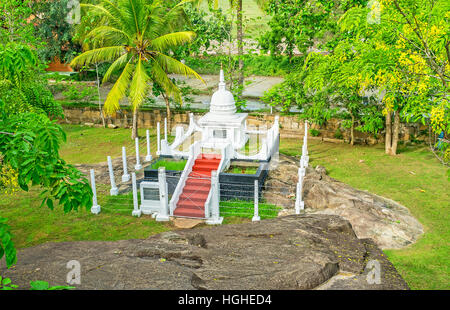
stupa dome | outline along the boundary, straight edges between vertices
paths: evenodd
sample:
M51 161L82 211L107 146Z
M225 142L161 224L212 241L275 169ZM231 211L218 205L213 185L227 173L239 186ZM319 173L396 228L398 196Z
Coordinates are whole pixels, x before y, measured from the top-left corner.
M221 115L232 115L236 113L236 108L234 99L233 95L230 91L226 90L226 84L224 80L224 73L222 68L220 71L220 77L219 88L212 96L210 106L210 112L214 114Z

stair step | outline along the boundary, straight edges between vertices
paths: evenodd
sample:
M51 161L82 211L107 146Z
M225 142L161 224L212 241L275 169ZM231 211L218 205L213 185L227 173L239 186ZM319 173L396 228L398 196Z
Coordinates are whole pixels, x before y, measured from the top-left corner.
M209 193L209 192L187 191L184 191L180 196L179 201L184 200L190 200L200 202L204 202L207 200Z
M198 218L204 218L205 216L204 210L199 210L182 208L178 208L174 210L174 215L177 216L191 217Z
M195 178L191 177L193 178L187 178L185 185L200 186L202 187L210 185L211 183L210 179L204 178Z
M206 200L206 199L202 201L196 201L188 199L183 199L179 198L181 199L177 202L177 207L186 208L193 209L191 208L197 209L204 210L204 204Z
M189 178L196 179L200 179L209 180L210 182L211 176L211 171L192 171L188 176L188 180Z

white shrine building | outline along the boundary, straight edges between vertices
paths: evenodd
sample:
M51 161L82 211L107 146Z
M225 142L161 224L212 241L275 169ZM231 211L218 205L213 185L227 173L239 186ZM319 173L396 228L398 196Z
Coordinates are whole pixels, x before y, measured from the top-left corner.
M279 141L279 123L278 116L276 116L272 128L259 130L247 130L247 113L237 113L234 98L232 93L226 89L223 70L221 68L220 73L220 78L218 90L212 95L209 112L197 120L194 119L194 115L191 112L189 126L186 133L181 125L176 128L176 133L174 142L170 144L165 140L161 140L161 143L159 155L170 156L178 156L189 157L190 154L185 145L193 134L197 132L201 132L201 140L194 143L199 147L203 149L210 149L213 153L220 154L227 160L235 159L269 161L272 155L278 151ZM257 135L262 139L257 153L250 155L242 154L240 151L249 141L250 134Z

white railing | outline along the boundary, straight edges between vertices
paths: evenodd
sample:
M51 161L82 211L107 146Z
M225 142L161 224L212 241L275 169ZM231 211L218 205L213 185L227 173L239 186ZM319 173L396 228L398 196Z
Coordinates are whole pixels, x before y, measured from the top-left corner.
M189 174L190 174L195 163L196 158L200 155L201 151L201 142L197 141L190 147L189 152L189 156L184 169L179 180L171 199L170 204L170 215L173 215L173 213L179 200L179 198L182 192Z

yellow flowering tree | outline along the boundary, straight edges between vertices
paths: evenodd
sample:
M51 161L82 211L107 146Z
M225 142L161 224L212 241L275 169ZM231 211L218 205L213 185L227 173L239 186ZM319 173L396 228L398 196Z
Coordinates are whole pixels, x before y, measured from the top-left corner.
M362 76L362 86L377 89L383 92L384 113L386 117L386 153L393 155L396 154L399 130L399 125L402 120L407 121L421 122L428 125L433 132L441 137L439 141L433 148L438 150L448 163L448 146L450 130L449 118L450 119L448 95L450 78L450 2L445 0L380 0L375 13L373 9L365 7L356 7L345 13L340 20L341 31L354 34L355 44L354 48L358 50L360 60L358 68Z

